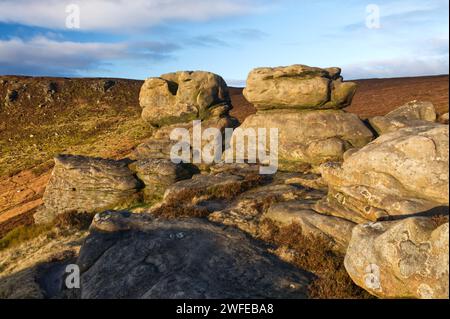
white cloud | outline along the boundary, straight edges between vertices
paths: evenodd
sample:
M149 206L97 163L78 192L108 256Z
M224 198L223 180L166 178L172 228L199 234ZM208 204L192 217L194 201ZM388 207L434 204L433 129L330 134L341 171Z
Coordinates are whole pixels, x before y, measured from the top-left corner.
M172 52L178 49L178 47L169 43L151 42L129 43L122 42L117 43L80 42L62 41L40 36L27 40L16 38L5 40L0 40L0 74L48 75L57 75L62 76L77 75L81 72L100 70L107 67L110 62L127 59L131 60L135 63L147 63L153 61L166 59L171 57Z
M203 20L232 15L244 14L254 12L262 8L267 1L245 0L135 0L68 0L64 1L58 0L44 0L40 1L30 0L1 0L0 5L0 22L12 23L56 29L64 29L67 15L66 6L72 3L78 4L80 8L80 25L82 30L93 30L120 31L124 30L146 28L165 21L175 19L194 21Z

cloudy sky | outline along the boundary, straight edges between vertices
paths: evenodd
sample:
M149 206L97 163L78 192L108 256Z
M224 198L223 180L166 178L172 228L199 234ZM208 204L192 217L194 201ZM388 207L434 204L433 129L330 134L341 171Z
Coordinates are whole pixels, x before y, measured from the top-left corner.
M448 0L314 0L67 0L0 0L0 74L19 74L28 75L144 78L178 70L207 70L220 74L232 85L242 85L249 71L254 67L288 65L298 63L321 67L341 66L346 79L363 78L447 74L449 66L449 42ZM77 25L77 12L79 8L79 25Z

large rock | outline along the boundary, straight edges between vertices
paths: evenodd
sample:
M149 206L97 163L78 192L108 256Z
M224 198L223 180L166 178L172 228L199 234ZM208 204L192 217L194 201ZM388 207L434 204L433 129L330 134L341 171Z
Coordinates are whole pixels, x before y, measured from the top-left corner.
M141 183L135 178L134 174L128 167L129 162L125 160L121 161L68 155L60 155L55 158L55 166L53 170L51 178L46 188L43 198L44 204L44 208L34 215L36 223L44 223L52 221L56 215L71 211L84 212L98 212L108 209L121 208L126 207L137 199L139 190Z
M416 217L398 221L372 223L359 225L354 228L352 238L349 245L345 259L345 268L354 282L371 293L382 298L449 298L449 222L437 227L430 218Z
M195 173L199 173L195 166L189 164L179 163L178 164L174 163L170 160L162 159L147 159L137 161L129 165L130 169L135 172L137 176L145 185L143 192L146 201L153 201L162 198L166 189L171 185L179 181L191 178Z
M342 78L340 75L341 70L337 68L322 69L303 65L293 65L288 67L266 68L257 68L250 72L247 81L247 85L243 93L246 99L253 104L258 110L277 109L321 109L342 108L348 106L351 102L356 90L356 84L351 82L342 82Z
M249 116L239 128L243 130L252 129L257 133L259 128L265 128L269 137L270 128L278 128L278 159L282 169L293 162L297 164L302 163L317 165L330 161L341 161L345 152L352 148L361 148L372 140L373 134L356 115L339 110L305 111L274 110L262 112ZM233 150L247 154L247 149L241 149L242 146L247 147L247 145L237 143L237 133L235 130L232 140ZM270 143L266 144L266 152L268 155L270 148ZM259 147L257 144L249 147Z
M379 116L369 119L371 125L380 135L396 131L402 128L411 127L415 127L425 125L429 122L435 122L437 117L435 109L432 103L428 102L424 102L412 101L392 111L384 116Z
M146 80L141 89L139 100L140 104L143 109L142 118L152 125L159 127L175 123L187 122L196 119L206 119L213 115L219 116L228 112L231 107L230 99L227 86L224 80L219 76L213 73L198 71L194 72L182 71L180 72L165 74L158 78L150 78Z
M81 250L77 263L81 271L81 298L91 299L118 298L170 299L237 298L306 298L309 274L281 261L276 257L267 253L266 249L237 230L221 228L199 219L171 220L155 220L145 214L135 215L120 213L105 213L95 216L92 231Z
M315 207L318 211L335 215L349 219L359 223L369 220L374 221L391 216L409 215L423 212L439 206L448 206L449 200L449 126L432 124L426 126L407 128L391 133L383 135L346 159L342 165L337 163L328 163L321 166L322 176L329 186L329 193L327 198Z
M341 218L319 214L311 209L311 205L308 201L300 200L290 201L273 204L264 215L263 218L271 220L282 226L288 226L292 224L297 224L301 229L303 234L322 238L329 241L333 244L335 249L342 252L345 252L351 238L353 227L357 224Z
M445 113L439 116L438 121L439 123L448 125L449 123L449 113L447 113L449 112Z

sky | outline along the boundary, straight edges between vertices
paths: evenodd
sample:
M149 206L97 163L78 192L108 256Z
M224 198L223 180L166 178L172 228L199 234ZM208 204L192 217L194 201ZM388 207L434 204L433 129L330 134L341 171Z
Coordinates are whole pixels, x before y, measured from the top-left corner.
M449 64L449 0L314 0L72 0L0 0L0 74L78 77L109 77L142 79L180 70L204 70L220 74L230 85L243 86L250 70L256 67L301 64L320 67L338 66L342 68L344 77L350 79L448 74Z

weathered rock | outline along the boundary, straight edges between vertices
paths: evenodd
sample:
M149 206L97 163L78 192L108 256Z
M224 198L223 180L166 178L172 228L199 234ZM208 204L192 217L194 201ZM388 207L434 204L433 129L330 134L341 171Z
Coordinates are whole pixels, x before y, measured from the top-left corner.
M214 116L219 116L228 113L231 107L230 99L227 86L224 80L219 76L213 73L197 71L198 72L190 72L185 71L173 73L165 74L158 78L151 78L147 79L141 89L140 96L140 104L143 109L142 118L152 125L159 127L176 123L188 122L195 119L204 119Z
M236 227L256 237L261 235L260 231L261 229L260 225L264 215L272 204L286 201L303 199L305 204L311 206L314 201L322 197L324 193L320 191L310 189L296 185L286 183L287 178L280 178L274 177L274 180L265 185L254 188L241 194L224 208L215 211L207 217L209 220L214 222Z
M345 268L354 282L371 293L382 298L449 298L449 223L437 227L430 218L416 217L397 221L372 223L359 225L354 228L352 238L349 245L345 259Z
M431 102L412 101L402 106L397 108L386 115L388 117L395 118L414 119L428 121L433 123L436 119L436 112L434 106Z
M351 238L353 227L357 224L341 218L319 214L311 209L312 205L314 201L295 200L275 204L271 206L268 211L264 214L263 218L269 219L277 223L282 226L288 226L294 223L300 226L303 234L323 238L332 242L337 250L344 252L346 249Z
M130 168L145 185L144 192L145 201L151 201L162 197L167 187L179 181L191 178L194 174L199 173L198 169L193 165L181 163L177 164L173 163L171 160L159 159L148 159L146 160L139 160L129 165Z
M106 218L105 222L110 224L119 223L119 228L127 231L115 232L105 231L105 227L99 226L106 217L99 217L93 224L91 233L81 250L77 263L81 271L81 298L132 298L155 299L162 298L173 299L184 298L188 299L215 298L306 298L310 275L281 261L276 257L267 253L266 249L236 230L220 228L200 219L168 220L155 220L145 214L124 216ZM115 213L104 213L111 215Z
M448 126L431 123L426 126L407 128L391 133L383 135L346 159L342 165L335 163L322 164L321 169L323 178L329 186L329 193L327 198L315 207L317 211L342 217L359 223L369 220L374 221L391 216L402 216L420 213L439 206L448 206L449 200L449 155L449 131Z
M432 103L428 102L424 102L412 101L392 111L384 116L379 116L369 119L371 125L380 135L396 131L402 128L422 126L428 124L427 122L436 122L436 112Z
M174 129L184 129L188 130L191 138L187 146L191 151L191 157L194 151L201 151L204 147L209 141L205 139L201 141L201 150L194 149L194 144L192 140L193 132L193 122L187 123L180 123L164 127L157 130L150 139L137 146L132 157L134 159L162 159L171 160L170 156L172 147L181 141L179 140L171 140L170 136ZM228 117L213 117L207 120L201 122L201 129L202 137L206 129L213 128L219 129L222 134L222 141L225 141L224 137L225 129L228 128L236 128L239 124L235 118L226 116ZM201 168L204 166L196 164L205 164L203 163L197 163L195 164ZM192 163L192 156L190 160Z
M247 86L244 91L245 98L255 106L257 110L278 109L324 109L341 108L349 106L356 90L356 84L351 82L342 82L339 68L322 69L303 65L293 65L288 67L266 68L258 68L251 71L247 80Z
M278 156L280 168L283 169L293 163L300 166L301 163L316 165L330 161L341 161L346 150L356 147L362 147L371 141L373 136L371 132L356 115L339 110L305 111L274 110L262 112L249 116L240 127L244 132L248 129L253 129L256 133L259 128L265 128L269 137L270 128L278 128ZM247 156L247 149L240 149L248 145L237 143L237 134L236 130L231 141L237 155L241 152ZM270 144L266 142L266 155L270 150ZM249 149L254 150L259 144L252 144Z
M447 113L449 112L445 113L440 116L439 117L438 122L442 124L447 124L448 126L449 122L449 113Z
M191 179L178 182L170 186L166 191L164 195L164 203L173 203L195 205L209 200L220 199L231 199L250 188L257 186L262 181L262 177L256 174L244 174L223 173L211 174L194 175Z
M34 215L36 223L44 223L52 221L56 215L71 211L86 212L95 212L122 207L126 207L137 199L137 194L141 184L134 176L133 172L127 167L128 161L118 161L96 158L92 158L80 156L64 155L60 155L55 158L55 166L50 180L43 196L44 208Z

